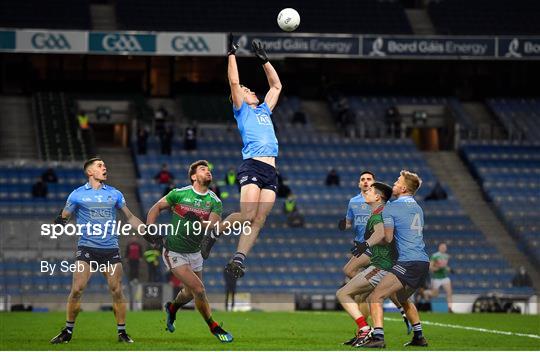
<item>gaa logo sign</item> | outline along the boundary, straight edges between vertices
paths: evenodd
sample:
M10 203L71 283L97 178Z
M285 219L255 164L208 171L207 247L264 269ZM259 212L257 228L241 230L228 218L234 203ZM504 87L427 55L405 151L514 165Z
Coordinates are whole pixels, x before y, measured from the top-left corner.
M176 36L171 40L171 45L174 50L178 52L209 52L210 50L205 40L201 36L196 37L188 36L189 37L180 36Z
M37 33L32 36L31 41L32 47L35 49L62 50L68 50L72 48L69 42L63 34L41 33Z
M103 48L107 51L116 51L114 52L123 51L141 51L143 50L141 45L136 37L132 35L109 34L104 36L102 40L102 44Z

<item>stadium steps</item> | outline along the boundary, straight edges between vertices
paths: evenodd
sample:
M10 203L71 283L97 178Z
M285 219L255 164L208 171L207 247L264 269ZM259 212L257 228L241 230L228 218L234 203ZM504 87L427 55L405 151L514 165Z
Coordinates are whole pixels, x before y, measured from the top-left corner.
M1 152L0 159L38 159L39 157L37 146L36 132L31 111L31 99L19 96L0 96L0 148Z
M425 9L406 9L405 11L412 28L414 34L421 35L433 35L437 33L430 18L429 15Z
M113 186L121 191L126 199L126 203L133 214L138 217L141 221L146 222L146 214L143 214L137 195L137 186L135 168L129 148L115 147L103 147L99 149L100 156L103 157L108 169L109 175L107 183ZM120 236L119 243L121 255L125 255L124 251L127 246L129 241L133 236ZM146 262L142 258L139 268L139 278L147 278L148 272ZM138 241L143 247L143 252L147 247L147 243L142 239L138 237ZM125 221L123 214L117 220ZM123 269L127 272L129 268Z
M117 30L116 21L116 13L114 5L110 4L90 4L90 12L92 28L94 30Z
M516 269L520 266L524 265L531 276L536 292L540 291L540 274L536 267L529 262L526 255L518 250L517 244L508 232L503 224L485 200L479 185L475 181L464 164L455 152L424 152L425 159L437 178L449 187L462 207L465 213L469 214L472 221L484 234L492 246L497 248L502 257L507 259L510 264Z
M330 110L326 101L316 100L302 100L302 110L308 117L312 124L318 131L323 132L337 132L335 124L332 119L332 115Z
M115 147L102 147L98 149L100 155L104 160L107 166L109 175L107 183L119 189L124 195L129 208L139 219L142 214L136 193L137 186L135 168L132 159L131 153L129 148Z
M484 104L480 102L462 102L463 110L470 116L471 116L475 123L478 128L478 139L502 139L506 138L506 132L504 128L500 123L496 117L492 115Z

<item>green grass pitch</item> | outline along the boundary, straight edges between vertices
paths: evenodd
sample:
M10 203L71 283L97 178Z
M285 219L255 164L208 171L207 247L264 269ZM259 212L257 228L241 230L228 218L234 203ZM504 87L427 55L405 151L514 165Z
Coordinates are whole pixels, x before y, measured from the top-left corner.
M63 327L65 316L63 312L40 313L0 313L0 350L7 350L352 350L340 344L354 334L354 324L344 312L257 312L237 313L215 312L214 319L224 323L224 328L233 334L235 341L229 344L221 343L210 333L198 313L193 311L178 312L175 333L165 332L164 313L158 311L128 312L127 330L136 343L129 345L123 345L116 342L116 329L112 312L83 312L79 315L72 340L69 344L52 345L48 342ZM430 350L540 350L540 321L538 316L495 314L426 314L421 315ZM398 314L386 314L385 329L387 349L395 350L423 348L406 348L402 345L410 339ZM538 338L499 334L485 331L475 331L440 326L435 324L445 324L536 335Z

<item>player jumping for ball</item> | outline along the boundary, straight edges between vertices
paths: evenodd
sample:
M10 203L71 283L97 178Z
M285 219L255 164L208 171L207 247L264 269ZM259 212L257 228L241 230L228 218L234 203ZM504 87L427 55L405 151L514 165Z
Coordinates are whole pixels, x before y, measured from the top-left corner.
M227 228L236 222L243 222L245 230L240 236L236 252L225 268L225 272L236 279L242 277L245 272L245 259L255 242L275 202L277 189L276 157L278 156L278 141L276 137L271 117L272 112L276 105L282 88L280 80L276 71L269 61L261 42L257 41L252 41L252 48L256 57L260 60L268 81L269 88L262 105L254 92L245 86L241 85L237 65L235 54L239 46L233 39L232 33L229 37L228 60L228 75L234 114L243 143L242 155L243 161L238 168L237 177L241 187L240 204L240 212L230 214L221 224L219 231ZM202 247L203 257L207 257L215 241L213 237L207 236Z
M55 220L55 224L66 225L71 215L76 214L77 225L86 225L81 227L82 235L79 240L76 257L77 268L83 268L74 272L71 290L66 307L66 324L64 329L49 342L54 344L66 343L71 340L77 316L80 311L81 297L92 274L90 263L96 263L112 269L103 273L106 278L113 301L113 311L117 322L118 342L133 343L133 341L126 332L126 304L122 288L122 265L119 250L117 235L112 233L116 217L116 209L120 209L127 219L128 223L135 229L142 230L145 226L138 218L133 215L126 205L124 197L120 191L104 183L107 178L107 169L103 160L98 157L89 159L85 162L83 168L88 180L86 184L73 191L69 196L64 208ZM97 227L101 228L102 233L95 232Z
M162 256L167 267L185 286L178 294L174 301L165 304L167 330L171 332L175 331L176 312L194 298L195 306L206 322L212 334L222 342L232 342L234 338L212 319L211 310L202 279L203 261L200 250L200 244L204 233L220 222L222 211L222 201L208 188L212 181L212 175L209 169L207 160L199 160L190 165L188 175L192 185L181 188L174 189L152 206L148 213L147 220L147 226L155 224L160 212L166 209L172 209L172 221L173 233L167 235L164 246Z

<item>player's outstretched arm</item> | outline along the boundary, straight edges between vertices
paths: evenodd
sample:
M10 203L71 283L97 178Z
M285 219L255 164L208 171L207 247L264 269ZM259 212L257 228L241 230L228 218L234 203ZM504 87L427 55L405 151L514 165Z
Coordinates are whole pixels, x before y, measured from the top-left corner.
M270 89L266 95L264 100L269 107L272 112L276 105L282 88L282 84L276 71L272 65L269 61L266 51L265 51L262 43L255 39L252 43L252 49L255 55L259 60L263 66L269 85Z
M270 88L265 97L265 101L272 112L277 103L282 89L282 85L278 75L276 71L270 62L266 62L263 66Z
M239 44L235 42L231 32L228 40L228 79L231 91L232 102L236 108L240 108L243 102L243 93L242 88L240 84L239 75L235 54L238 48Z

